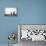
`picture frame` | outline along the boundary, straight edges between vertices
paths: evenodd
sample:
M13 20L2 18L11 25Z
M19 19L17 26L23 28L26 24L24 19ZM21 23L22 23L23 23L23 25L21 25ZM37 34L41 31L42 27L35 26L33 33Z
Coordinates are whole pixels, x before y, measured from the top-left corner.
M4 12L5 16L17 16L17 8L5 8L5 14Z

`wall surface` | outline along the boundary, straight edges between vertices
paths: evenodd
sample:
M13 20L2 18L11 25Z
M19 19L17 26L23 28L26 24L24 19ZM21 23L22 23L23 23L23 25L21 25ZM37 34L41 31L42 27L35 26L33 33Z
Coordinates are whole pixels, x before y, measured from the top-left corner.
M8 43L8 39L7 39L9 32L16 32L17 35L18 30L17 29L17 25L20 24L46 24L46 0L0 0L0 44L7 44ZM7 7L14 7L18 8L18 16L4 16L4 9ZM16 42L17 44L17 40L16 38Z

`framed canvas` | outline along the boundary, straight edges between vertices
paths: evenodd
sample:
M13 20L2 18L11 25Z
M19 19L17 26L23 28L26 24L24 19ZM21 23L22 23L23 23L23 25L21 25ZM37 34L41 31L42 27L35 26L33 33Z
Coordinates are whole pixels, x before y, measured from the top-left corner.
M17 8L5 8L5 16L17 16Z

